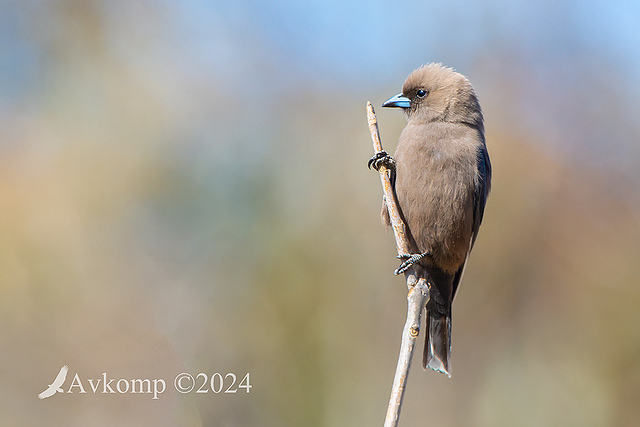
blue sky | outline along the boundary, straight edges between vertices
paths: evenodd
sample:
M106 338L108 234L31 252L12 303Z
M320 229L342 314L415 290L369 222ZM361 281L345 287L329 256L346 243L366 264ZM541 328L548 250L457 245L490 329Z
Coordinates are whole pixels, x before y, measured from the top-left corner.
M214 57L221 52L212 46L230 44L228 59L240 67L253 46L259 49L253 55L268 55L283 68L278 70L285 75L309 74L317 78L363 84L394 79L397 74L428 61L454 62L456 67L468 67L481 56L490 55L493 49L517 49L536 66L544 68L545 64L536 61L569 59L577 50L596 53L622 67L634 67L637 72L640 65L640 4L631 2L581 2L577 1L505 2L501 1L485 2L464 1L406 2L400 3L352 1L326 1L292 2L260 1L213 4L209 2L182 3L177 15L183 18L178 22L201 42L210 46L209 51ZM196 46L198 56L208 51Z
M254 1L224 2L212 1L170 2L106 2L101 5L107 25L114 29L112 41L124 48L133 33L143 37L145 32L154 39L148 54L168 49L173 56L178 49L192 73L217 74L230 82L234 91L243 85L238 81L259 71L271 70L270 81L275 85L294 79L320 81L356 88L394 83L398 76L425 62L441 61L465 71L482 57L489 61L498 50L511 50L521 53L521 59L530 61L528 66L544 69L557 61L570 61L577 52L593 54L595 59L610 61L612 66L628 70L631 75L640 75L640 6L637 2L573 1L508 2L504 1L409 2L313 1L304 2ZM26 79L38 77L32 68L43 66L36 58L40 54L29 35L46 19L47 8L40 6L56 2L23 2L10 5L3 14L0 42L4 65L2 69L4 93L17 91ZM154 19L162 20L168 31L146 26Z
M634 126L640 104L640 3L628 1L533 1L525 2L489 1L373 2L342 0L297 2L263 1L177 1L132 1L82 3L100 18L88 23L102 26L105 50L148 81L169 101L193 115L202 114L202 134L206 134L212 107L229 106L229 111L244 109L272 124L271 110L287 99L307 90L335 97L337 103L359 103L368 98L377 103L399 90L406 74L425 62L442 62L469 76L487 106L496 105L503 109L503 119L518 121L524 126L541 132L543 141L556 136L568 149L582 153L583 139L596 155L612 156L610 163L640 160L630 140L639 133ZM85 54L69 20L83 13L60 7L61 1L8 2L0 18L0 109L38 108L51 84L51 72L59 61L78 61ZM623 105L619 124L593 122L611 105ZM213 88L208 100L198 100L204 86ZM573 130L588 122L590 128L577 138Z

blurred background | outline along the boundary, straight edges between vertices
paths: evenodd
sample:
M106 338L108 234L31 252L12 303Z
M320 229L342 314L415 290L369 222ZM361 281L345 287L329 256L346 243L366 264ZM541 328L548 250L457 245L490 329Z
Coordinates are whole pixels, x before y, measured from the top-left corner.
M417 358L410 377L401 418L401 426L627 426L640 424L640 33L640 4L629 1L448 1L384 3L353 1L193 1L0 0L0 417L5 425L312 426L382 426L407 307L405 282L391 273L396 266L394 238L379 222L381 191L378 176L365 168L372 149L364 111L367 99L377 106L400 90L406 75L426 62L443 62L469 77L482 102L495 178L485 220L454 306L452 378L421 370ZM179 372L250 374L251 393L178 394L171 383ZM93 394L85 382L105 373L110 379L163 378L169 385L157 401L147 394ZM70 366L65 391L76 373L88 391L37 399L65 363ZM392 152L405 120L399 111L377 109L384 148Z

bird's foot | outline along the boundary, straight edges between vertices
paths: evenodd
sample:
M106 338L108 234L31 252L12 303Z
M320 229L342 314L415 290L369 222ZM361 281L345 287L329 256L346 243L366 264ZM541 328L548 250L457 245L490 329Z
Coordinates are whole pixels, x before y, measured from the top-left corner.
M376 154L370 158L367 165L370 170L372 168L379 172L380 167L383 166L387 167L388 169L395 170L395 161L387 152L383 150L383 151L376 152Z
M398 255L397 258L404 260L400 265L394 272L395 275L399 275L403 273L413 265L417 263L425 257L432 257L431 253L427 251L421 254L406 254Z

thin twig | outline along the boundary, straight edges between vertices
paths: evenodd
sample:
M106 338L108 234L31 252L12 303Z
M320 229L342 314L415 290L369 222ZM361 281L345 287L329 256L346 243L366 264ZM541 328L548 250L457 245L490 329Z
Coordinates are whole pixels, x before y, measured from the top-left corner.
M417 279L413 268L410 268L405 274L407 281L407 285L409 289L407 297L407 318L403 329L401 345L396 370L394 377L391 394L384 423L384 427L397 427L399 419L404 393L406 386L414 348L419 333L421 322L421 317L429 297L429 293L427 282L424 278Z
M406 227L401 217L390 176L391 171L383 164L379 169L383 191L390 218L391 225L393 229L395 238L398 255L410 253L408 241L406 234ZM380 139L376 115L370 102L368 100L367 105L367 116L369 128L373 142L373 146L375 153L384 152Z
M429 298L429 293L427 282L424 278L418 278L412 266L405 273L408 288L407 303L407 318L403 329L401 346L385 421L383 427L397 427L405 389L414 348L420 329L422 313ZM394 234L398 255L410 254L410 250L406 232L406 228L401 216L394 190L391 184L390 171L385 165L381 165L379 169L385 200ZM367 101L367 117L375 153L383 151L378 129L377 120L371 103Z

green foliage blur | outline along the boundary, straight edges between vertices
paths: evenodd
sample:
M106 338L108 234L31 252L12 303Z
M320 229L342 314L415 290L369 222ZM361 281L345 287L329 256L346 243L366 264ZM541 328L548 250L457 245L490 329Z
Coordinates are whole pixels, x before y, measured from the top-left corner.
M420 5L376 6L356 2L299 4L135 1L64 0L0 2L0 365L0 417L3 425L312 426L382 425L406 311L405 282L391 273L396 266L393 236L380 223L381 190L378 177L365 167L372 150L364 111L367 99L376 105L398 92L407 73L424 62L444 62L471 78L483 106L495 178L483 225L454 306L452 379L413 366L401 418L401 426L627 426L640 424L640 184L639 64L638 8L615 2L601 27L591 18L606 6L556 2L553 7L434 3L433 10ZM146 394L67 393L72 377L100 378L104 371L111 378L164 378L168 388L156 401ZM181 372L251 375L251 393L179 393L173 387L173 378ZM405 122L400 112L377 109L383 144L390 153ZM64 392L41 401L36 396L49 385L62 365L70 366Z

